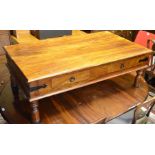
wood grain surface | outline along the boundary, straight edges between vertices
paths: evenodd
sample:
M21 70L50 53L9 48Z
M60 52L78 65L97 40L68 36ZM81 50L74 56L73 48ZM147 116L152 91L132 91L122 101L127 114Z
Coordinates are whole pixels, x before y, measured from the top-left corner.
M8 55L19 68L24 75L28 82L34 81L36 80L63 74L96 66L100 66L99 65L126 59L145 54L150 54L152 51L118 36L106 31L104 32L92 33L92 34L76 36L68 36L54 39L39 41L38 43L30 44L21 44L9 46L6 46L5 49Z

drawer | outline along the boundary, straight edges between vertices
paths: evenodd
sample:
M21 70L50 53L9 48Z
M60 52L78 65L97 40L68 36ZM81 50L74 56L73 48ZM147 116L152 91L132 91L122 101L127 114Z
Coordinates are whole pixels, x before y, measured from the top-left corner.
M120 71L125 69L129 69L133 67L134 67L149 65L149 58L150 60L149 55L142 55L144 56L140 56L138 57L132 58L125 60L119 61L118 63L114 63L113 65L114 69L116 66L116 70L120 70Z
M89 80L90 78L90 71L88 70L89 71L85 70L87 71L82 71L78 72L65 75L59 77L53 78L52 83L52 89L58 89L71 87L79 84L84 82L85 81Z

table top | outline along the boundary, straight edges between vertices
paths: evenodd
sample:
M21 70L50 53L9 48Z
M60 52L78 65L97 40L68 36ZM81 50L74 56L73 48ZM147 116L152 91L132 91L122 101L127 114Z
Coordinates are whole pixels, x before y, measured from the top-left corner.
M8 55L18 67L24 75L26 79L30 82L36 80L72 72L96 66L113 62L120 60L129 58L145 54L153 52L151 50L132 42L127 40L112 33L107 31L99 32L86 35L74 36L69 36L63 37L47 40L43 40L36 43L30 44L21 44L6 46L5 49Z

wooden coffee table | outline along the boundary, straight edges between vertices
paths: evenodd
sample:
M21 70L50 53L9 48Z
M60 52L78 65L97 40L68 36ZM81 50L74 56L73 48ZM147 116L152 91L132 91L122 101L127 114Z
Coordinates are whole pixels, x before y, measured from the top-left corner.
M152 55L152 51L139 45L106 31L86 35L76 36L70 36L64 37L48 40L41 41L33 44L21 44L9 46L5 47L7 59L7 64L11 74L11 83L13 92L15 99L18 99L18 86L22 89L31 107L31 119L33 123L40 123L40 116L38 106L38 100L54 95L58 94L86 86L108 79L132 72L137 70L137 75L134 84L137 88L139 85L139 79L142 74L144 69L148 67L151 61Z

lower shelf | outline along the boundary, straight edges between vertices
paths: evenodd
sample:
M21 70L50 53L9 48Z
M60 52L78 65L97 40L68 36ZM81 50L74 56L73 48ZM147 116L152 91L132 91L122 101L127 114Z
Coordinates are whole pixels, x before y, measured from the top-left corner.
M133 87L134 80L135 76L132 74L129 74L118 77L95 84L74 90L64 93L40 100L39 105L40 115L41 119L41 123L63 124L84 123L104 123L128 111L144 101L148 93L148 87L145 81L141 77L140 86L141 87L137 88ZM1 112L5 119L10 123L30 123L30 111L29 104L25 100L21 100L20 103L14 103L9 83L3 91L2 96L0 100Z

